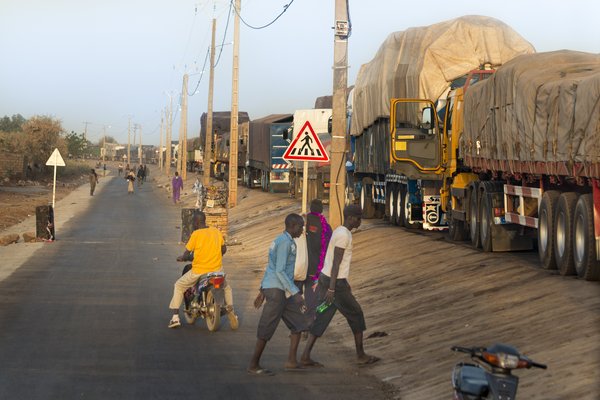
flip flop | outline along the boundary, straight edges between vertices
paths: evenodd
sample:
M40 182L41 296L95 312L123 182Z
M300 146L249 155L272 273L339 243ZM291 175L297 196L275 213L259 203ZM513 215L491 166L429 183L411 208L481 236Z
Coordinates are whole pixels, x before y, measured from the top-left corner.
M308 368L322 368L325 366L319 362L315 361L309 361L311 362L302 363L302 366Z
M369 365L374 363L380 360L380 358L375 356L369 356L368 359L360 361L357 362L357 364L361 366L365 365Z
M264 368L260 368L255 370L247 369L247 373L253 375L258 375L256 376L262 375L267 376L271 376L275 375L275 373L268 369Z

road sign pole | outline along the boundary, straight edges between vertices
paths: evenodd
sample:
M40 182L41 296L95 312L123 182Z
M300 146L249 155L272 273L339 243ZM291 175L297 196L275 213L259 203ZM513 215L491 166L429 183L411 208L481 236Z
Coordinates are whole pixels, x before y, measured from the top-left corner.
M55 161L54 165L53 180L53 192L52 203L53 211L55 208L55 201L56 183L56 179L57 169L56 160ZM56 159L56 157L54 158Z
M302 214L306 214L307 210L307 198L308 176L308 161L303 161L303 173L302 194Z

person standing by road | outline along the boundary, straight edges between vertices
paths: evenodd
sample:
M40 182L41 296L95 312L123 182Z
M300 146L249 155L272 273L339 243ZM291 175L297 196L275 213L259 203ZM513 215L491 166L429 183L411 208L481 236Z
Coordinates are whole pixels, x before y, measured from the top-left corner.
M137 172L138 186L140 186L143 184L144 176L144 171L143 166L141 163Z
M176 171L174 176L172 180L173 200L174 204L178 204L176 203L180 201L180 192L183 187L183 181L181 177L179 175L177 171Z
M332 230L323 213L323 202L319 199L313 199L310 204L310 211L306 217L306 237L308 257L308 262L307 275L303 283L301 282L307 306L307 314L313 321L316 315L315 310L318 301L316 289L318 278L323 267L328 245L332 234Z
M89 177L90 187L90 196L93 196L94 194L95 189L96 185L98 182L98 176L95 171L96 170L92 168L90 171Z
M301 332L307 329L309 322L305 314L306 308L302 295L293 280L296 254L296 246L293 239L299 237L303 231L304 221L299 214L289 214L285 220L285 231L274 240L269 250L268 264L262 280L260 292L255 301L255 307L259 308L264 300L266 300L258 325L255 349L247 372L256 375L273 375L273 371L263 368L260 364L260 359L267 343L272 337L275 332L280 320L282 320L290 330L290 345L288 358L285 364L285 370L298 370L302 368L297 361L297 353Z
M129 170L126 177L125 178L128 182L128 194L133 194L134 192L134 187L135 175L133 170Z
M121 174L123 171L123 165L124 164L120 163L118 165L118 176L121 176Z
M223 236L217 228L206 226L206 216L204 212L200 211L195 214L194 222L195 229L186 245L186 249L183 255L177 258L177 261L187 261L192 252L193 256L192 268L184 274L175 282L173 294L169 307L173 313L168 328L176 328L181 325L179 317L179 309L184 298L184 294L187 289L191 287L204 275L211 272L218 272L222 270L222 257L227 251ZM232 289L227 282L224 288L225 302L227 309L227 315L232 329L237 329L238 325L238 318L234 311Z
M323 269L318 281L319 300L329 305L326 309L318 313L311 329L301 360L302 365L309 367L319 367L323 365L311 359L311 351L317 339L323 335L338 309L346 319L354 335L354 339L358 364L362 365L371 364L379 360L379 358L365 353L363 345L363 333L366 329L363 311L353 295L348 280L352 251L352 237L351 230L359 227L361 223L362 209L357 205L348 205L343 210L344 223L333 231L328 247Z

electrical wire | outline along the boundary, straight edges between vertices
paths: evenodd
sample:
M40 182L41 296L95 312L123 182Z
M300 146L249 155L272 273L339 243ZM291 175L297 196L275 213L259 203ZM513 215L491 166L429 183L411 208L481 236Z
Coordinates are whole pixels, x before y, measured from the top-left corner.
M201 82L204 75L205 68L210 52L210 48L208 48L201 72L201 75L195 88L190 95L189 89L188 92L188 96L192 97L196 92Z
M291 0L289 3L284 5L284 9L275 19L268 23L262 26L253 26L247 23L242 17L239 11L234 5L233 7L235 12L238 16L242 22L243 24L252 29L259 30L268 27L277 21L288 9L294 1L295 0ZM231 5L233 5L233 0L231 0Z
M222 42L220 48L219 54L213 68L216 68L219 63L223 49L224 46L227 33L231 14L232 2L230 2L229 10L228 12L228 16L224 33Z

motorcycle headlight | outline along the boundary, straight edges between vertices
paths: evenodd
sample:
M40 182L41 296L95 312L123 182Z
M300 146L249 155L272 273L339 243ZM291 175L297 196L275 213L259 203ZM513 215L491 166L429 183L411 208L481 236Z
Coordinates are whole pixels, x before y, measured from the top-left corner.
M492 353L484 352L483 355L484 359L490 364L497 367L509 369L514 369L519 367L519 357L515 355L503 353Z

